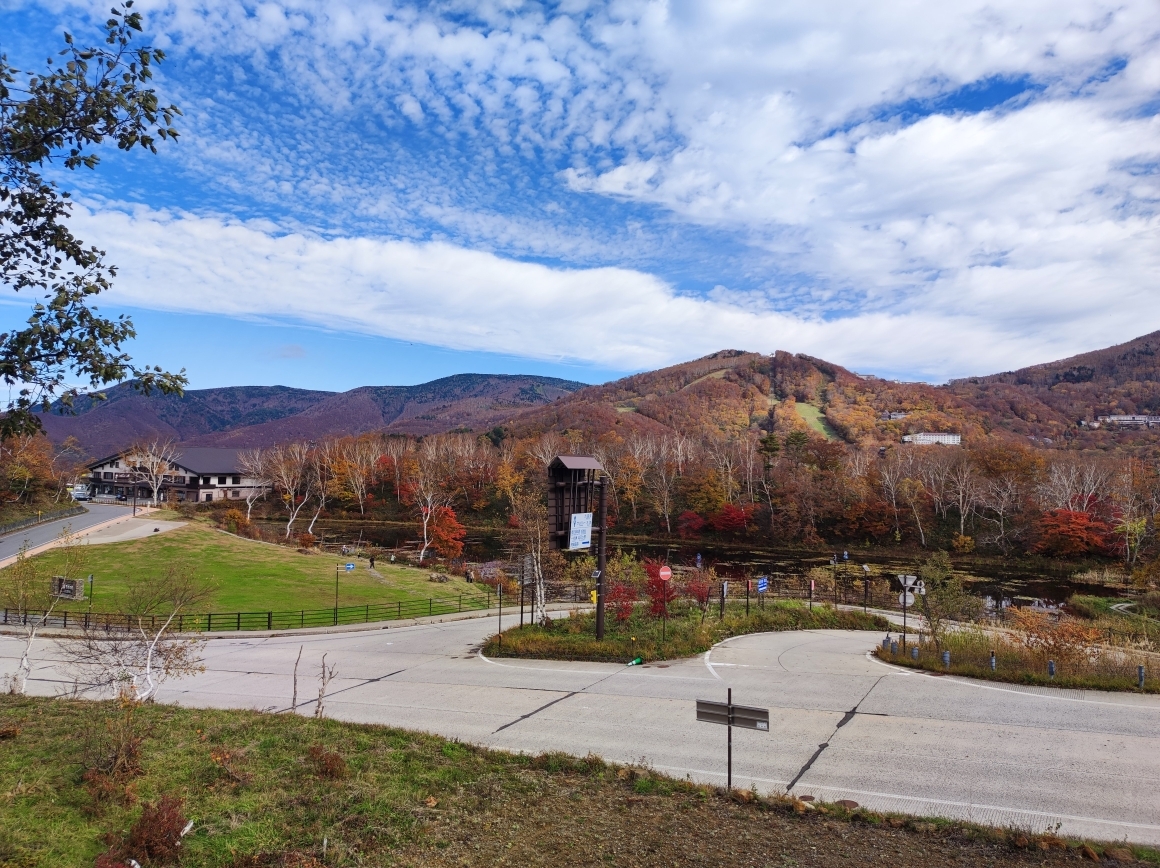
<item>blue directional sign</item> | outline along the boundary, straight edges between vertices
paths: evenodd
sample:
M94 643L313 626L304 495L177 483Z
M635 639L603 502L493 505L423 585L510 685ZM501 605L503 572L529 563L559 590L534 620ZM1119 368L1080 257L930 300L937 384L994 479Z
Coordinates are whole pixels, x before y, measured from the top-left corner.
M763 593L767 592L768 588L768 577L759 577L757 583L757 589L758 593Z
M345 570L348 571L353 571L356 567L355 563L346 563L345 566Z

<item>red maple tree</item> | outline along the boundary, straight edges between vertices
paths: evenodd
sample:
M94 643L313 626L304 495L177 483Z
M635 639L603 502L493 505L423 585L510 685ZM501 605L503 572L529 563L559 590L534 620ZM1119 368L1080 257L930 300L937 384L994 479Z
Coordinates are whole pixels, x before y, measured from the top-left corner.
M607 602L614 610L618 622L624 623L631 617L637 597L635 589L629 584L618 582L613 582L608 593Z
M675 600L677 595L672 580L664 581L660 578L660 570L663 565L660 561L649 558L645 558L642 563L647 576L645 589L650 601L650 615L654 617L660 617L665 613L666 601L670 603Z
M1058 557L1069 557L1087 554L1106 554L1111 526L1088 513L1062 509L1046 511L1038 522L1037 540L1031 551Z
M726 504L710 518L709 523L710 527L719 532L733 534L744 533L751 513L746 509L733 504Z
M458 521L454 510L449 507L437 507L434 511L431 521L431 546L442 556L449 559L459 557L463 550L463 541L466 536L466 529Z
M678 534L683 538L690 538L699 535L705 525L705 521L700 515L695 512L687 509L678 516L677 521Z

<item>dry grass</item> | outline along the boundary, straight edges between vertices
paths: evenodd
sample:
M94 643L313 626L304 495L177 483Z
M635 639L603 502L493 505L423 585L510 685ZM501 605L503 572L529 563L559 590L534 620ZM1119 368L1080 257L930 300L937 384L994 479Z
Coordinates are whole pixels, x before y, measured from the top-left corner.
M924 641L920 647L917 661L911 657L915 642L910 642L905 653L899 648L897 653L878 647L875 654L885 661L916 668L994 681L1065 688L1139 692L1137 666L1145 663L1145 683L1143 693L1160 693L1160 658L1140 652L1095 645L1085 646L1079 654L1060 647L1049 650L1041 645L1027 644L1026 637L1014 632L969 628L948 632L942 643L942 649L950 652L951 665L947 669L933 643ZM1049 677L1048 660L1056 662L1055 678ZM996 669L991 669L991 651L996 655Z

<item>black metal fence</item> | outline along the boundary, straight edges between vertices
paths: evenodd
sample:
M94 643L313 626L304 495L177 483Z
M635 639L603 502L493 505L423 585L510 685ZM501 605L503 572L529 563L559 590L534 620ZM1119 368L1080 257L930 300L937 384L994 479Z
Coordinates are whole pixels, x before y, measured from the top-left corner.
M69 517L86 513L88 509L79 505L64 509L41 513L39 516L0 525L0 535L6 534L27 528Z
M171 629L177 632L204 632L299 629L310 627L336 626L436 616L490 608L494 595L487 593L483 595L459 595L455 597L419 599L312 610L179 614L174 618ZM154 630L163 625L168 615L149 615L141 617L128 614L56 611L47 614L42 611L22 612L3 608L0 625L25 625L30 621L45 628L85 630L109 633L134 631L139 628Z

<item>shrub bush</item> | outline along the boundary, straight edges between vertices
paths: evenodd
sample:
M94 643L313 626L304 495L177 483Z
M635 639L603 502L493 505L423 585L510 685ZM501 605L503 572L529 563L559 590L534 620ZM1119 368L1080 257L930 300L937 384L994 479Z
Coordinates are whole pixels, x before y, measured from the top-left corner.
M94 868L129 868L130 859L142 865L167 865L177 861L180 855L181 840L188 822L182 811L182 799L165 796L154 802L145 805L141 814L122 841L113 844L107 852L98 857Z
M321 744L314 744L308 750L308 756L317 776L323 778L337 780L345 778L348 772L347 764L342 756L335 752L328 751Z

